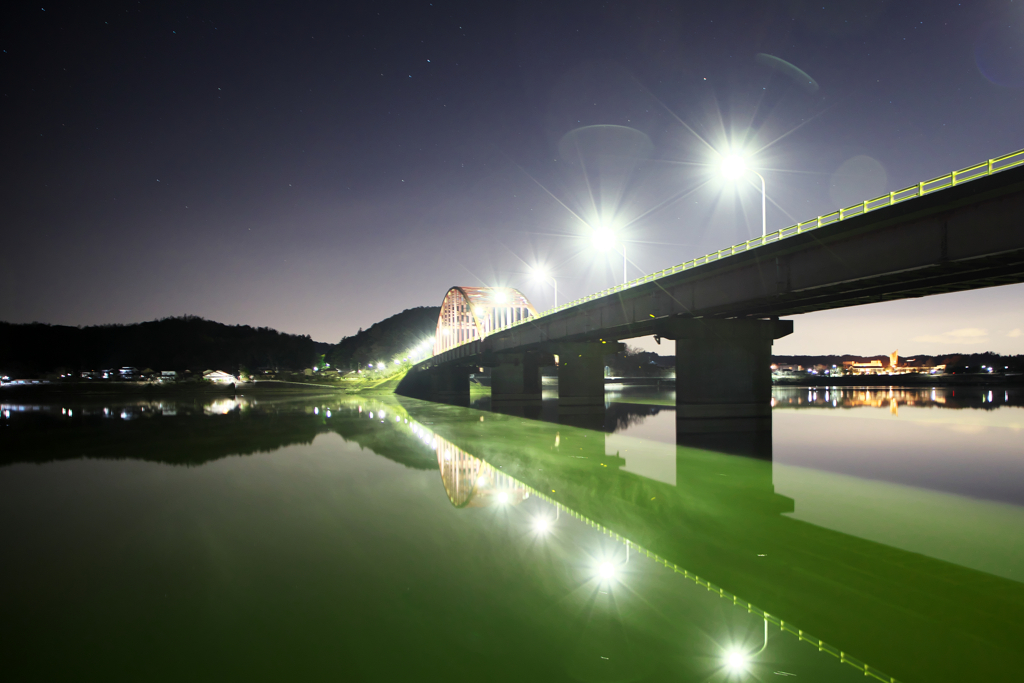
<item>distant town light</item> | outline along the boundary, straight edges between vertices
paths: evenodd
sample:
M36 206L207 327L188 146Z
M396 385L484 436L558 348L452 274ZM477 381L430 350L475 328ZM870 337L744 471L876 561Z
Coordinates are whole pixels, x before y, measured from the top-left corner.
M478 487L482 487L486 485L487 483L487 478L483 476L477 477L476 484Z

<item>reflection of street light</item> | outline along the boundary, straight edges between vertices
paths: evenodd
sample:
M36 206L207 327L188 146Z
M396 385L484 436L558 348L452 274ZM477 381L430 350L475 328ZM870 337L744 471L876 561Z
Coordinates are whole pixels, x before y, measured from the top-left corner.
M720 174L725 178L731 180L736 180L740 178L748 171L755 174L761 180L762 208L762 238L766 237L766 198L765 181L762 175L747 166L745 160L740 156L735 154L731 154L726 156L722 157L719 167Z
M538 266L532 269L533 278L552 282L554 289L554 306L557 307L557 280L552 276L543 268Z
M610 249L615 249L619 243L613 231L604 226L600 226L594 230L592 237L594 245L599 251L606 251ZM621 241L621 247L623 258L623 284L627 283L627 260L625 243Z
M725 660L725 664L728 669L735 673L740 674L747 670L753 658L761 654L767 648L768 640L768 623L766 618L763 623L765 628L764 635L764 642L761 648L755 652L746 652L740 648L735 647L726 652Z
M742 652L738 650L733 650L727 654L726 661L726 665L732 672L739 673L745 670L747 666L747 656Z

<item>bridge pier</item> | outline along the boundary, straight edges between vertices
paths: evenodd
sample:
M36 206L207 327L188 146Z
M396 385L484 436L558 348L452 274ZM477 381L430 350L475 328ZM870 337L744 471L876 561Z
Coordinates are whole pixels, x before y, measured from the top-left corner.
M565 408L604 408L605 399L604 374L604 358L606 354L613 354L623 347L618 343L590 342L552 344L552 349L558 356L558 397L559 413L562 414Z
M474 371L476 367L449 365L442 365L419 370L410 371L395 390L398 395L450 404L468 406L470 401L469 375Z
M774 340L792 333L792 321L745 319L677 319L664 322L659 333L662 337L676 340L676 374L677 432L680 442L695 446L707 442L708 448L721 440L751 442L741 449L753 453L764 450L766 442L770 453L771 407L771 348Z
M491 364L491 402L540 401L542 397L541 367L552 364L551 355L532 352L497 354Z

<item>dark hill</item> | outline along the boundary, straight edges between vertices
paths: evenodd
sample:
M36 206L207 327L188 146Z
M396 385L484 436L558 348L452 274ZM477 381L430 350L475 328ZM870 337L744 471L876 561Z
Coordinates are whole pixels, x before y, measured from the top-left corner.
M37 323L23 324L0 323L0 374L24 377L64 369L74 372L131 366L139 369L170 370L193 370L218 369L237 373L240 367L295 369L311 367L323 349L308 336L291 335L268 328L258 328L242 325L231 326L193 316L184 316L128 325L109 325L78 328Z
M355 369L360 366L381 361L389 363L396 357L403 355L413 348L434 336L437 322L440 311L440 307L420 307L405 310L373 325L367 330L360 330L355 336L343 338L326 356L332 367L343 369Z

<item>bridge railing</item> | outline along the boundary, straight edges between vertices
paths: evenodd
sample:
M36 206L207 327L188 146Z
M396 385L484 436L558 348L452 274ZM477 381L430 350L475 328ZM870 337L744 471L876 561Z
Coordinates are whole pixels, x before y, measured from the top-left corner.
M898 190L838 210L731 246L643 276L623 284L617 285L541 312L535 317L530 317L507 326L493 330L491 334L518 326L589 301L605 297L670 275L688 270L785 239L843 221L876 210L991 175L1024 164L1024 149L983 162Z

